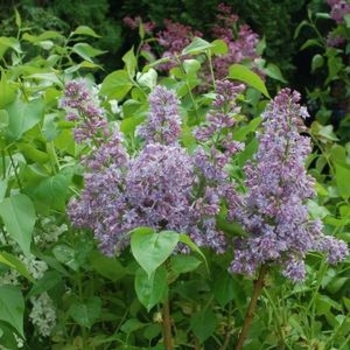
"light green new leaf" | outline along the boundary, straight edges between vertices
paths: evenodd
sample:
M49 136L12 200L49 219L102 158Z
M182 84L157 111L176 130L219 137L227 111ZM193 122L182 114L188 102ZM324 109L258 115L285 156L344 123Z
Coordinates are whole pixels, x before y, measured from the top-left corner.
M36 218L34 206L30 198L22 193L18 195L6 198L0 203L0 215L3 221L5 226L8 233L19 245L23 252L27 255L29 254L32 235Z
M213 47L214 47L214 45L198 37L195 37L191 43L182 50L182 54L185 55L192 54L196 54L204 52L209 49Z
M15 141L21 138L24 133L36 125L43 118L45 103L40 99L34 99L29 102L24 102L18 98L16 101L6 107L9 117L9 124L6 133L7 137L12 141Z
M138 228L132 231L131 240L131 250L136 260L150 277L156 269L171 255L179 241L179 234L172 231L163 231L159 233L154 232L152 229L146 228Z
M341 197L347 200L350 196L350 188L349 184L350 172L350 168L335 162L334 164L335 172L335 179L338 190Z
M144 305L148 311L154 306L159 303L163 301L166 296L168 292L167 275L166 269L164 267L160 267L149 277L142 268L138 269L136 273L135 280L135 290L138 298L142 305Z
M106 76L106 77L102 83L100 93L102 95L106 95L110 99L114 99L119 100L125 97L126 95L131 89L133 85L129 77L128 73L124 70L117 70Z
M71 34L78 35L85 35L97 38L101 37L93 30L93 29L87 26L82 26L84 25L77 27L75 31Z
M106 52L107 51L104 51L97 49L86 43L78 43L73 46L72 51L77 54L85 60L89 62L93 62L91 58L102 54Z
M134 48L132 47L122 58L123 62L125 63L126 69L131 79L132 78L134 77L137 65L137 60L134 53Z
M23 327L24 302L24 300L21 291L17 288L12 286L0 286L0 320L5 322L9 324L24 338Z
M2 108L11 103L15 100L16 96L16 87L15 87L13 82L9 82L4 71L1 72L0 87L0 108Z
M229 67L229 77L233 79L241 81L250 86L254 88L265 95L266 97L270 98L270 97L264 82L263 81L259 76L259 75L254 72L245 66L243 65L238 64L234 64Z

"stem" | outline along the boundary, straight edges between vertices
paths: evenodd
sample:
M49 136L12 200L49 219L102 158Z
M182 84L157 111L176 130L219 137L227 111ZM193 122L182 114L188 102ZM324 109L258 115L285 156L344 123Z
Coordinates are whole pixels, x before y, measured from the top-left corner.
M13 168L16 180L20 190L22 191L23 189L22 184L20 179L19 174L17 170L17 167L15 163L11 153L9 149L8 152L8 153L10 160L11 164Z
M268 268L269 267L265 264L261 266L261 267L258 278L254 285L253 294L247 311L245 317L244 322L235 350L240 350L243 348L243 344L246 338L249 329L253 320L254 312L256 307L257 301L261 293L261 291L264 285L264 280L267 273Z
M173 350L172 336L171 325L170 311L169 302L168 298L163 302L162 315L163 321L162 325L163 331L163 336L165 348L167 350Z

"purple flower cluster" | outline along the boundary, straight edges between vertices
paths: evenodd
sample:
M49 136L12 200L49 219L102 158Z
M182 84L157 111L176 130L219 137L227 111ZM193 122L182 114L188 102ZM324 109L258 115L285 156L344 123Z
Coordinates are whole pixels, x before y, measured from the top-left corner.
M109 133L107 120L105 116L105 112L102 108L98 107L99 105L97 98L88 88L85 81L81 79L82 80L74 80L67 83L65 87L64 96L60 102L60 106L67 110L67 120L76 122L75 133L75 138L78 143L87 142L91 144L92 139L96 144L102 141L107 137Z
M146 123L141 126L138 130L138 133L145 139L147 143L156 142L168 145L176 143L180 135L182 122L179 113L178 106L179 102L174 93L161 86L157 86L149 96L150 110Z
M328 5L331 7L331 12L330 14L332 19L338 24L344 23L345 19L344 20L345 15L349 14L350 12L350 4L348 1L344 0L327 0Z
M123 250L129 243L128 231L140 226L149 226L158 231L169 230L186 233L200 246L208 246L219 252L224 252L225 243L224 234L216 229L216 217L220 209L222 196L232 198L233 189L227 172L223 168L229 161L229 156L241 146L232 141L231 135L227 134L222 141L221 147L225 147L225 153L221 153L213 146L208 155L204 148L200 148L195 157L191 157L179 143L181 120L178 110L179 102L174 93L158 85L149 96L150 110L146 123L138 128L138 132L145 140L145 145L139 153L131 157L126 152L122 135L118 130L112 130L107 134L104 142L95 143L96 135L86 134L84 140L91 145L91 150L84 160L86 171L84 175L85 186L78 198L73 198L69 204L68 211L73 224L77 227L92 229L102 251L109 256ZM231 101L240 92L240 88L228 82L218 83L218 93L214 106L218 112L208 115L209 125L213 133L219 133L232 126L232 120L221 111L232 113L238 109ZM61 104L67 111L67 118L73 113L77 122L77 129L92 122L83 111L86 103L92 99L83 81L73 82L67 84ZM105 125L104 113L100 113L100 124ZM72 85L76 91L72 95ZM208 173L208 166L213 170Z
M209 241L205 244L214 247L217 252L223 252L226 248L226 244L223 233L215 229L215 218L219 213L222 204L229 202L231 207L236 201L236 192L233 181L228 168L233 156L239 151L243 149L243 144L233 140L232 129L236 122L235 118L241 109L236 104L237 96L245 89L245 85L237 85L227 80L217 82L217 92L216 97L213 103L212 110L208 113L206 123L194 130L195 137L200 144L193 157L196 169L199 174L200 182L198 198L196 204L196 208L198 215L205 215L210 218L202 228L207 233L203 236ZM198 237L194 236L194 240L198 242Z
M314 180L306 172L304 165L305 160L311 151L310 138L299 133L305 130L302 118L308 117L307 110L298 104L300 97L297 92L292 92L288 89L283 89L269 105L263 116L262 132L258 135L259 147L254 159L246 164L244 168L246 176L245 185L247 190L230 210L232 218L240 222L248 234L247 237L237 239L234 243L234 259L231 266L231 271L250 275L254 274L260 265L270 263L276 263L282 267L282 273L294 282L302 280L305 276L304 257L310 251L319 251L327 253L329 262L335 263L345 258L348 251L345 243L322 233L322 223L318 220L312 220L309 216L307 205L307 200L314 196Z

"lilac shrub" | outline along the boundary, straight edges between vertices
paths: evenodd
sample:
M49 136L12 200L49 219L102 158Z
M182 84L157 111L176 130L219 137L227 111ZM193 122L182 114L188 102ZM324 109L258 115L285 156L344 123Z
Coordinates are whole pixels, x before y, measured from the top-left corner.
M231 265L231 271L249 275L253 275L262 264L274 263L282 268L282 274L294 282L303 280L305 276L305 257L308 252L315 251L327 253L329 263L336 263L344 259L348 252L344 242L323 234L321 221L310 218L306 201L314 196L314 179L307 173L304 165L306 158L311 152L310 138L299 133L307 131L303 123L303 119L309 117L306 109L298 104L301 95L284 88L269 105L263 115L262 131L258 134L259 148L253 160L247 162L244 168L246 193L241 196L238 205L231 207L231 217L240 222L248 234L247 237L236 239L234 243L234 259Z

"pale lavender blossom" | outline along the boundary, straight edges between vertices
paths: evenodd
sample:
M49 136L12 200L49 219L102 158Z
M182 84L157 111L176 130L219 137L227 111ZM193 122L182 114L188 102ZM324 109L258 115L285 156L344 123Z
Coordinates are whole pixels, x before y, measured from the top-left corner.
M83 142L91 144L94 140L94 143L100 142L106 138L109 133L107 120L104 109L100 108L97 96L94 95L88 87L86 81L82 79L68 81L65 86L63 98L60 101L60 106L66 110L67 114L67 120L77 122L74 130L75 138L78 143L83 143Z
M178 141L180 135L182 122L181 117L179 114L179 106L180 102L174 92L162 86L157 86L149 97L150 111L145 123L139 127L138 132L146 141L146 143L157 142L169 145Z
M282 273L294 282L302 280L305 275L304 258L309 251L319 251L328 253L328 260L333 263L343 260L348 252L344 242L325 236L322 232L322 225L320 221L311 219L308 212L307 200L314 196L314 179L307 173L304 165L306 158L311 152L310 138L299 133L307 130L301 120L309 116L306 109L298 104L301 96L296 92L292 92L288 89L283 89L268 106L263 116L262 132L258 135L259 147L254 159L245 165L244 170L246 176L245 185L247 190L231 209L231 217L241 223L249 237L235 239L235 256L231 266L231 271L251 275L263 264L272 263L282 266Z

